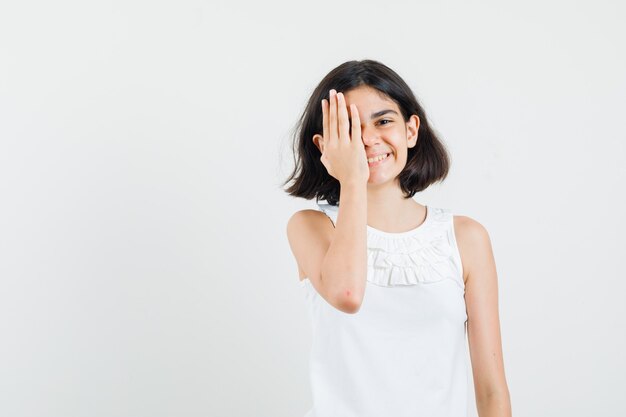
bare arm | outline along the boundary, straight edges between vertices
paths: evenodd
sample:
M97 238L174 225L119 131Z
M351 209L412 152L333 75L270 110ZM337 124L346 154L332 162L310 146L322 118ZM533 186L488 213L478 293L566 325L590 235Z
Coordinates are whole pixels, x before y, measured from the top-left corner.
M365 291L367 268L367 191L366 184L348 184L341 186L340 195L340 203L334 236L322 264L321 273L321 284L343 301L345 312L355 313L359 310Z
M478 413L480 417L511 417L510 397L504 370L498 307L498 291L496 265L488 232L481 224L466 216L455 216L454 222L466 277L465 296L468 319L468 337Z
M320 159L330 175L340 182L340 203L335 230L329 236L310 225L320 219L316 214L311 222L299 215L288 229L291 244L301 269L308 275L313 286L331 305L346 313L357 313L364 297L367 269L367 183L369 176L369 169L361 132L361 123L356 105L350 105L351 112L349 116L344 95L331 89L329 93L329 101L322 100L323 126L323 135L315 134L312 139L321 151ZM349 117L353 122L350 130Z
M300 210L291 217L287 225L287 234L289 243L299 268L309 280L319 294L331 305L343 312L352 314L358 312L364 295L367 270L366 221L366 185L361 186L345 186L340 189L341 202L335 228L333 228L325 215L315 210Z

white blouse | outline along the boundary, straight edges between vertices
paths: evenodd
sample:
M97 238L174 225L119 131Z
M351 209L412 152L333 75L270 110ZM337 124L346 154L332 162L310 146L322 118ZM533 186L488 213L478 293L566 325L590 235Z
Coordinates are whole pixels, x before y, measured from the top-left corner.
M347 314L330 305L318 294L307 277L301 281L307 302L313 337L309 363L313 405L305 417L467 417L468 369L466 350L466 312L462 264L454 233L453 216L450 210L427 206L426 220L412 231L397 233L386 232L367 226L368 266L365 294L360 310L355 314ZM317 202L318 206L336 224L339 207Z

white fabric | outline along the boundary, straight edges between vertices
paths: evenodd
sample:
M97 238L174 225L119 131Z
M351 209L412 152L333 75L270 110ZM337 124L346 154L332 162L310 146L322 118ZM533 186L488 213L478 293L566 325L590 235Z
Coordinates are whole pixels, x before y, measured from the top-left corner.
M313 336L309 365L313 405L305 417L467 417L468 366L466 356L466 312L461 260L454 234L453 216L450 210L427 206L426 220L415 229L402 233L389 233L367 226L368 254L367 286L360 310L355 315L341 312L329 304L318 294L307 277L301 281L310 314ZM339 207L317 202L318 207L336 222Z

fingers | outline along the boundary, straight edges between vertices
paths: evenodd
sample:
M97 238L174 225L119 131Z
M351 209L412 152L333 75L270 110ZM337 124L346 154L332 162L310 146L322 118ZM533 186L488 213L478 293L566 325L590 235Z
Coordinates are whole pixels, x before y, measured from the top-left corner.
M329 141L336 143L339 138L337 123L337 95L335 90L330 90L329 99Z
M340 141L350 142L351 138L350 129L350 116L348 113L345 97L342 92L338 93L332 88L329 93L329 100L322 99L322 113L323 119L322 123L323 135L323 140L326 146L330 143L337 143ZM352 132L357 132L357 136L352 136L360 139L360 121L354 127L354 116L352 116L352 124L353 122ZM357 111L356 119L359 120Z
M340 91L337 95L338 126L339 140L346 142L350 142L350 134L349 117L346 105L345 96Z
M360 122L360 118L356 104L352 104L350 107L351 115L351 136L353 144L363 146L361 132Z
M330 130L329 125L329 105L327 100L326 99L322 99L322 103L323 129L323 137L322 141L324 146L323 149L325 149L329 139L329 134Z

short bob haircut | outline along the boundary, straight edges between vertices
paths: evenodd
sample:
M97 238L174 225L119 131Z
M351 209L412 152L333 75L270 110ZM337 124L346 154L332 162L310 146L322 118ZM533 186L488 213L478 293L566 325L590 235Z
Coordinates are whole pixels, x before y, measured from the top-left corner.
M420 120L416 145L408 150L406 166L397 178L405 198L410 198L433 183L444 180L448 173L450 161L446 148L430 126L425 113L412 91L402 78L394 71L380 62L372 60L353 60L344 63L330 71L314 90L301 116L295 126L292 147L294 154L295 168L283 185L293 180L293 184L284 190L290 195L307 199L325 200L329 204L338 206L340 193L340 182L330 175L321 161L321 153L311 138L316 134L323 134L323 118L321 104L323 98L329 99L329 89L345 93L360 86L369 86L379 91L396 103L400 109L405 123L414 113Z

